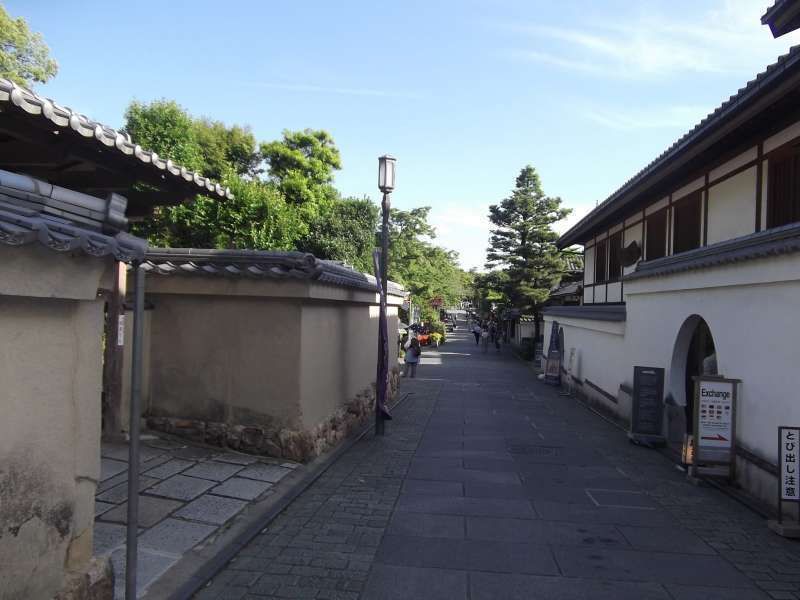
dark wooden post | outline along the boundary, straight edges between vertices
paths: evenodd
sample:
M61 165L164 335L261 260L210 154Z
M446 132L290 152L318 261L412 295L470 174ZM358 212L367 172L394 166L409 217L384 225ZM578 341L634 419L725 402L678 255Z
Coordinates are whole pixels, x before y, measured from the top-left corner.
M104 351L103 374L103 435L108 439L114 439L122 436L122 386L124 343L125 313L124 304L126 292L127 274L127 267L125 263L117 261L115 265L113 287L107 295L107 309L105 327L106 338Z

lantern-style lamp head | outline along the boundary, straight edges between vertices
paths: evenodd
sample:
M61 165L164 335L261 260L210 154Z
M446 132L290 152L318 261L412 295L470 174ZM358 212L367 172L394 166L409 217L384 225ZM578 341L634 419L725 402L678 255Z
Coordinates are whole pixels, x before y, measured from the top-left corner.
M379 158L379 173L378 186L381 192L386 193L392 192L395 186L396 160L393 156L385 155L380 157Z

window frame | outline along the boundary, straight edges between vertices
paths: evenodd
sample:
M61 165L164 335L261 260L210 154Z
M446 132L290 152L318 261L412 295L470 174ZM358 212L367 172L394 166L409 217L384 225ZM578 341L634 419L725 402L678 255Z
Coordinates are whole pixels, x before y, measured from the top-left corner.
M666 206L645 216L644 221L644 234L645 238L644 251L644 261L656 260L664 257L668 255L668 227L669 207ZM663 238L663 244L662 253L658 256L652 257L650 250L652 237L650 231L650 223L657 217L663 220L663 226L662 230Z
M696 190L672 203L673 224L672 233L672 255L680 254L686 252L699 248L703 245L702 241L703 213L702 190ZM686 236L689 229L685 224L681 225L679 218L683 215L687 214L685 211L696 204L696 230L693 235L696 235L696 244L695 238L691 239L686 247L684 247Z
M623 275L622 256L622 251L623 229L608 236L608 254L607 277L607 282L617 282L621 280ZM616 258L616 265L613 265L612 258ZM612 267L615 267L615 272L612 272Z
M800 222L800 140L795 140L775 150L767 155L767 187L765 228L769 229L795 223ZM775 164L783 161L790 161L790 173L789 194L794 196L789 200L788 208L790 215L788 221L776 223L776 210L775 197L776 187L775 183L776 173Z
M597 240L594 246L595 250L594 255L594 284L603 284L608 282L608 237L601 240ZM600 272L599 270L602 263L602 279L600 276ZM602 247L602 253L597 251ZM602 262L600 261L601 255L602 254Z

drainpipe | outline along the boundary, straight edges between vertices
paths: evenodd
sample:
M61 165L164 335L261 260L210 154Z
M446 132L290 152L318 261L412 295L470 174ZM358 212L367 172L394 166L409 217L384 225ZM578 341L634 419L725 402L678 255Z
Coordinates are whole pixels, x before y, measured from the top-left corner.
M145 274L138 260L132 266L134 277L134 320L132 350L132 365L129 433L130 437L129 449L126 560L125 600L133 600L137 599L136 579L137 573L138 527L140 434L142 362Z

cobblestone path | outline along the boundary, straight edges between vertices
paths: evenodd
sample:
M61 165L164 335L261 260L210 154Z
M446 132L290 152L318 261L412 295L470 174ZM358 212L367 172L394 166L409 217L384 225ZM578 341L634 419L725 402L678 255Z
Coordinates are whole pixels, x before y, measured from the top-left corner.
M624 434L574 401L537 382L526 367L505 352L484 354L462 332L436 352L426 352L416 380L404 382L400 394L410 394L388 424L385 438L368 438L353 447L231 562L196 598L201 600L287 598L390 600L401 599L722 600L800 599L800 545L770 534L762 518L712 488L694 486L659 453L629 444Z

